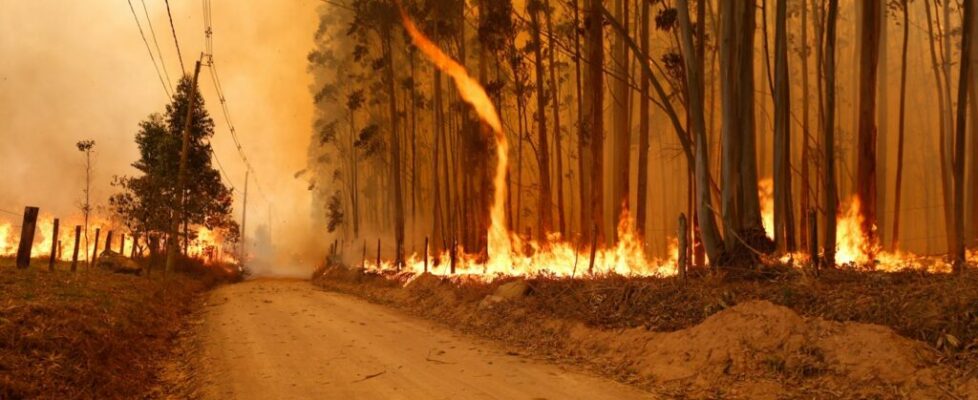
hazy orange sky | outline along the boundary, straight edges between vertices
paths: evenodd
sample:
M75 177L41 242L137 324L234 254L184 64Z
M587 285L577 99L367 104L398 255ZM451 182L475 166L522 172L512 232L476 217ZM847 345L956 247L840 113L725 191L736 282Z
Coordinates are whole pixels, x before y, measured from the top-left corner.
M74 145L81 138L97 141L93 196L101 206L112 192L109 183L113 175L134 174L130 165L138 156L133 139L138 122L155 112L162 112L167 98L126 1L0 0L0 199L0 209L19 211L26 205L40 206L42 214L63 216L78 213L84 177L83 158ZM304 168L313 112L305 57L313 45L312 37L317 25L316 0L213 0L214 56L236 129L246 152L255 167L262 190L273 203L273 237L286 232L308 232L311 210L305 183L293 179L293 173ZM200 88L217 127L212 146L236 186L235 216L240 219L242 186L245 170L232 143L208 70L202 69ZM202 1L170 0L176 29L188 71L204 48L204 25ZM180 68L163 0L144 0L172 83L178 79ZM252 183L249 199L249 231L267 220L267 208ZM140 0L131 0L152 48L156 51Z

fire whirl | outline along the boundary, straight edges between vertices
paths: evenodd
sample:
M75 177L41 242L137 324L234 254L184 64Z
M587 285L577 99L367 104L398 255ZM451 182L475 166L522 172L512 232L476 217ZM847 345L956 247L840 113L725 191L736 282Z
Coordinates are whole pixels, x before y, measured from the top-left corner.
M402 22L415 46L440 70L452 78L463 100L472 106L477 114L495 133L497 163L493 181L494 187L493 202L490 209L490 225L488 233L488 259L484 260L458 247L455 260L455 274L474 276L478 279L491 279L494 275L527 276L546 274L563 277L572 277L590 274L600 275L612 273L627 276L670 276L677 274L678 245L672 239L668 259L649 259L645 253L643 243L634 230L634 221L625 209L617 226L619 240L614 247L596 249L580 248L556 235L550 235L545 243L526 241L509 230L505 222L506 180L509 157L509 146L497 110L482 86L470 76L464 67L446 54L420 31L405 11L401 9ZM876 270L893 271L910 268L936 272L950 271L950 265L941 259L918 256L910 253L883 251L879 244L868 242L860 227L862 220L858 198L853 198L846 210L838 215L838 241L837 260L839 264ZM447 275L452 261L451 252L445 251L426 260L416 254L409 256L402 268L403 272L419 274L425 271L438 275ZM770 178L759 182L764 227L770 237L773 230L773 186ZM796 253L783 256L781 261L799 268L806 266L808 255ZM374 271L389 271L397 268L391 261L381 261L379 265L364 260L364 268ZM969 253L969 260L978 259L978 253ZM591 263L593 249L593 268Z

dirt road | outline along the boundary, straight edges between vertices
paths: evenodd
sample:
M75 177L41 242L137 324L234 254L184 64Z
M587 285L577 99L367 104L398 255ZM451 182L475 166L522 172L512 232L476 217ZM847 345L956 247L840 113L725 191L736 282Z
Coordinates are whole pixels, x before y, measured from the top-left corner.
M211 294L201 331L200 380L204 397L210 399L426 399L649 399L650 395L624 385L510 354L492 343L455 333L429 322L349 296L323 291L304 281L257 280L221 288Z

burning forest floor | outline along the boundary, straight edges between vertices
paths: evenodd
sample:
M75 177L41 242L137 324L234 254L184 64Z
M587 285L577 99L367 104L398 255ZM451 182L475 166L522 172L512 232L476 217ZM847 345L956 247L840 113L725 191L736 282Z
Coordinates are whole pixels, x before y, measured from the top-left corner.
M158 272L149 277L119 274L80 265L77 272L70 272L70 263L58 262L54 271L48 271L47 260L35 260L28 270L15 269L13 259L0 257L0 399L131 398L155 398L168 396L160 375L160 369L170 361L172 344L199 294L222 279L215 274L177 272L166 282Z
M632 278L609 276L588 279L502 278L495 281L362 271L337 265L324 267L312 277L315 284L328 289L357 295L378 303L390 305L461 330L504 342L518 351L586 367L669 398L978 398L978 273L972 271L959 276L913 272L895 273L829 270L816 280L790 268L756 279L727 279L709 276L693 278L685 285L676 278Z

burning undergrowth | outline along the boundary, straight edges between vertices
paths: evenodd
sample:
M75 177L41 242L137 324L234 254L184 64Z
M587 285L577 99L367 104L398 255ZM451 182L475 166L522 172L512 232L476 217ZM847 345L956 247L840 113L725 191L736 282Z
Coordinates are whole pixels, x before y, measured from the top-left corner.
M539 276L525 280L527 294L487 301L499 294L500 288L522 280L510 277L488 282L481 279L372 272L336 266L321 269L313 279L318 285L389 304L473 333L503 341L520 352L582 364L624 381L659 390L665 388L663 395L697 397L721 396L753 398L753 390L765 387L785 396L843 398L880 396L888 398L916 395L931 398L969 390L958 385L971 381L971 391L978 389L973 367L978 360L978 274L936 275L908 271L895 273L829 270L816 281L790 269L765 279L728 281L713 277L693 279L684 285L676 278L631 278L612 275L587 279L568 279ZM668 357L679 344L699 366ZM722 351L722 356L698 358L699 350ZM671 348L660 344L673 340Z

